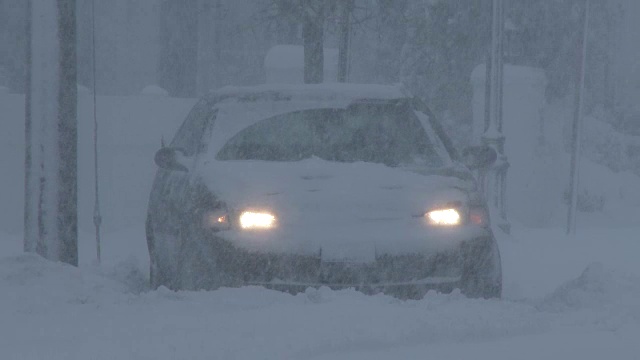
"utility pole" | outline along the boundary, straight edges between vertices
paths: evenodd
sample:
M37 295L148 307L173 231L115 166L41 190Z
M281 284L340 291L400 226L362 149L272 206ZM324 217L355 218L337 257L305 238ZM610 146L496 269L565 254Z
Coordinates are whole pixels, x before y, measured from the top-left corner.
M76 35L75 0L37 1L33 0L28 3L29 13L28 82L27 86L25 128L26 145L25 178L25 227L24 250L30 252L35 252L50 260L64 262L78 266L77 235L77 122Z
M496 222L497 226L506 233L510 233L510 225L507 219L506 206L506 180L509 163L504 150L505 138L503 131L503 67L504 19L504 0L493 0L492 7L491 50L487 65L488 99L485 104L489 107L485 114L488 118L485 122L485 131L482 138L484 144L493 148L499 156L489 174L486 182L488 199L493 208L497 211L498 218Z
M568 209L567 235L575 235L576 231L576 221L578 197L579 173L580 157L582 138L582 122L584 107L585 71L586 66L587 46L589 20L590 0L585 0L584 8L582 16L583 30L579 54L577 79L575 92L574 113L574 117L572 125L572 131L570 177L570 183L569 187L570 201Z

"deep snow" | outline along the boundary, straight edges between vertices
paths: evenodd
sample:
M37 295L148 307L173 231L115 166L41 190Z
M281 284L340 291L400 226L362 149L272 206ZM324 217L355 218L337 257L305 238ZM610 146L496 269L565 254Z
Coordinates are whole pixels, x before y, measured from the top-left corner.
M92 237L85 233L81 240L81 257L84 261L79 268L48 262L34 255L21 253L20 236L1 235L0 240L0 347L4 359L385 359L390 358L485 359L640 359L640 276L638 228L595 228L579 231L577 239L566 238L561 229L534 230L516 226L513 237L500 238L505 276L505 295L503 300L470 300L457 293L447 295L430 293L420 301L401 301L384 295L367 296L351 290L333 291L324 287L294 296L258 287L228 288L210 292L173 292L164 288L149 292L146 281L148 264L142 226L104 235L103 265L92 264Z
M79 109L80 157L80 268L51 263L31 254L22 254L22 244L23 96L7 94L0 97L0 106L7 115L0 136L0 159L3 169L0 188L0 359L409 359L418 358L451 359L640 359L640 262L638 177L630 173L613 173L596 164L586 163L584 187L607 200L602 212L580 213L576 239L565 238L563 228L533 229L514 224L512 237L500 237L504 277L504 298L500 300L469 300L457 293L446 295L431 293L420 301L401 301L382 295L369 297L351 290L336 291L318 289L294 296L257 287L201 292L172 292L166 289L148 290L148 262L143 223L146 202L154 170L152 159L162 133L169 139L194 101L150 96L130 97L98 97L98 114L102 122L101 162L104 227L101 266L94 264L95 250L90 219L92 206L91 180L91 104L87 95L80 95ZM565 207L543 209L563 220Z

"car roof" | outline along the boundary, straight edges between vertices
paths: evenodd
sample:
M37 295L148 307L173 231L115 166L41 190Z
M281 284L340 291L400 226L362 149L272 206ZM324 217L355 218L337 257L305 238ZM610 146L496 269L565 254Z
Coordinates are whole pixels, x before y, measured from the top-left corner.
M346 83L323 83L321 84L267 84L252 86L226 86L209 94L209 98L215 102L233 99L243 102L274 101L282 100L332 102L336 101L349 103L366 100L391 100L411 97L410 93L401 85L360 84Z
M261 120L277 115L297 111L328 108L336 109L345 108L357 103L377 104L392 103L405 99L412 98L411 94L400 85L359 84L343 83L327 83L323 84L269 84L243 87L233 86L228 86L210 93L205 99L210 106L216 111L216 118L208 149L214 154L230 139L237 133Z

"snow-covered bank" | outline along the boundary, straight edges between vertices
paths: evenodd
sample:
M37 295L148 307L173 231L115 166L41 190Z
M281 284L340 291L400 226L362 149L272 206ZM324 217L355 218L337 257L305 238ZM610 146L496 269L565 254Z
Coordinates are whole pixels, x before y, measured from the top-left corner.
M148 291L145 284L147 262L141 228L105 234L103 266L86 262L79 268L48 262L34 255L20 253L19 238L3 236L0 260L0 346L3 358L14 359L348 359L424 358L425 354L441 359L541 359L600 359L605 356L617 359L637 359L640 355L640 265L635 258L640 251L640 243L631 236L640 229L593 229L570 240L563 235L562 229L533 230L515 227L516 239L501 239L505 277L505 300L470 300L456 293L448 295L431 293L419 301L401 301L385 296L366 296L351 290L335 291L323 288L294 296L257 287L201 292ZM87 233L80 241L89 244L92 238Z
M602 263L608 268L623 274L635 274L640 276L640 264L637 259L640 252L639 227L580 227L575 238L566 236L563 228L533 229L517 226L512 230L512 237L500 239L500 247L502 258L505 290L504 297L514 300L541 297L550 293L568 279L577 278L587 266L593 263Z
M96 109L99 123L99 161L103 224L106 229L118 229L140 223L144 218L149 191L156 169L152 156L160 146L161 136L169 141L194 103L195 99L184 99L143 96L120 97L114 96L98 96ZM25 148L24 121L24 96L15 94L0 94L1 123L0 140L0 162L2 175L0 179L0 231L14 233L22 232L24 192L24 152ZM92 230L93 191L93 106L91 94L80 93L78 100L78 176L79 227L87 231Z

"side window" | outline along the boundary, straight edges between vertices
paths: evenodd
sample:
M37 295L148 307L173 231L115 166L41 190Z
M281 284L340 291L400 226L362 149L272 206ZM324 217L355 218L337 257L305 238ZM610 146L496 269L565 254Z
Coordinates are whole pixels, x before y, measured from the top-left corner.
M451 140L444 130L442 126L428 107L419 98L415 97L413 100L413 104L415 109L425 114L428 118L430 124L438 137L439 137L450 156L454 160L458 160L459 158L458 154Z
M191 156L204 151L205 143L203 136L211 126L215 116L216 112L208 101L203 99L196 103L185 119L183 123L176 134L171 143L171 147L182 148L187 156Z

